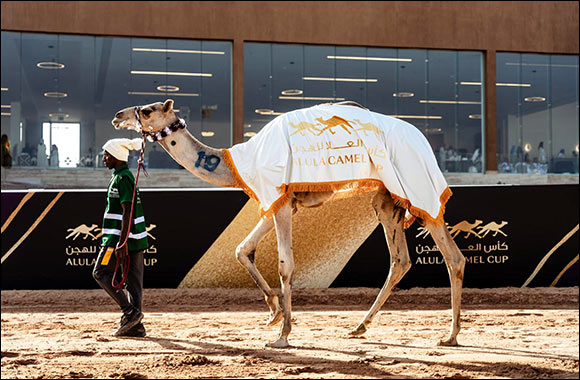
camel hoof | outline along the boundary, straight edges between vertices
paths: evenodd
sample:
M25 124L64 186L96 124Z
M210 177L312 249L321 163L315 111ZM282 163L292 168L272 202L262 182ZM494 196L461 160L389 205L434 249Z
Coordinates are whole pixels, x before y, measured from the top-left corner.
M349 332L349 336L351 336L355 337L363 335L367 330L365 325L362 323L358 325L357 328Z
M267 322L267 326L272 326L280 322L283 318L283 314L281 309L277 308L274 314L273 313Z
M447 338L449 339L439 341L438 346L457 346L458 344L456 338Z
M286 338L279 338L277 341L269 343L266 343L265 347L276 348L286 348L290 347L290 346Z

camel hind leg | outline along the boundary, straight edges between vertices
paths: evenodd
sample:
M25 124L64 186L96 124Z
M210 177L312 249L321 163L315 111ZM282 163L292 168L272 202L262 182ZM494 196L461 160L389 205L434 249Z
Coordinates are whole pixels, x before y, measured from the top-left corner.
M370 309L356 328L348 334L352 336L358 336L365 333L368 326L392 292L393 289L411 267L411 262L408 251L404 229L404 221L405 209L395 206L393 199L384 189L377 193L372 202L374 208L378 218L383 227L387 243L390 256L390 270L386 281Z
M292 246L292 211L291 202L287 202L274 216L274 221L276 230L279 255L278 267L281 285L281 290L283 297L283 322L279 337L276 341L267 344L268 347L282 348L289 347L288 336L291 330L291 315L292 303L291 299L292 293L292 281L294 270L294 262Z
M457 345L457 336L460 330L460 316L462 289L465 263L465 258L457 246L444 223L438 225L430 223L426 226L437 245L445 260L447 268L449 273L451 286L452 321L450 334L448 338L439 342L440 346L453 346Z
M254 261L255 249L260 241L274 226L274 221L270 218L262 218L248 236L237 246L235 253L238 260L248 271L254 281L264 294L266 302L270 309L271 315L266 325L274 325L282 320L282 310L279 304L278 297L265 280L255 265Z

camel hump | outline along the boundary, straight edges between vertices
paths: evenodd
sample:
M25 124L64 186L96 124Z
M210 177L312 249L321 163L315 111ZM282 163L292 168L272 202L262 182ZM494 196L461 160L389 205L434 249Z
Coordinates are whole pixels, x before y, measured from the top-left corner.
M352 101L344 101L340 102L331 104L334 105L341 105L352 106L361 108L365 110L369 110L367 108L363 106L356 102Z

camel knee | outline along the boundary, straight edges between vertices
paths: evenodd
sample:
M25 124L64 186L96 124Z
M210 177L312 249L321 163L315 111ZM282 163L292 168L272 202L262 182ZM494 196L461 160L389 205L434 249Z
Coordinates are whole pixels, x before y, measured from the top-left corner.
M255 251L250 249L245 243L242 243L236 247L235 254L236 258L242 265L246 266L253 263L254 261L254 257Z
M410 258L406 257L398 257L393 259L391 263L390 270L390 274L399 281L409 270L412 264L411 263Z
M286 259L280 259L279 262L278 269L280 277L283 283L288 283L291 281L291 277L293 273L294 268L294 264L292 260Z

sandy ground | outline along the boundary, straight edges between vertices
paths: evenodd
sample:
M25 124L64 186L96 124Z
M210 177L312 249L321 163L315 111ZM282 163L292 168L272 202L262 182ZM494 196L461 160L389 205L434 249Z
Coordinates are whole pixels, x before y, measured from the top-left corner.
M266 327L267 308L258 289L145 289L144 322L149 335L144 338L114 338L109 335L118 324L120 313L102 290L1 291L1 374L3 378L357 378L579 378L579 332L578 287L570 288L535 288L465 289L458 347L437 347L436 342L448 334L450 324L449 289L423 289L395 290L363 338L350 338L345 334L358 323L378 293L378 289L294 289L293 328L288 349L265 348L264 344L277 338L278 327Z

